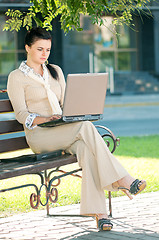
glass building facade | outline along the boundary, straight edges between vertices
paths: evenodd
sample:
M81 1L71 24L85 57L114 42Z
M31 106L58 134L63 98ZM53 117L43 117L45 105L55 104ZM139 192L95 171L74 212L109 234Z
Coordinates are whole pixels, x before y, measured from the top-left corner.
M159 49L159 7L156 3L154 6L150 6L152 10L153 17L147 17L144 15L141 17L134 15L134 19L133 19L135 27L131 28L127 26L119 26L116 30L112 24L113 16L104 16L103 19L105 23L105 26L91 25L89 17L85 16L81 16L81 26L84 30L81 32L72 31L65 35L60 27L60 23L58 18L53 21L53 32L52 30L53 42L52 49L49 62L57 64L62 67L62 68L66 77L68 73L97 72L103 72L113 70L113 74L118 78L121 74L125 73L140 72L148 72L159 76L159 59L158 55ZM29 0L9 0L11 1L0 0L0 23L1 21L0 30L0 89L5 88L9 72L18 67L19 67L20 62L26 58L24 47L24 37L26 33L26 29L23 29L18 32L8 32L2 30L6 20L5 11L9 8L18 8L26 11L29 5ZM119 32L116 36L115 32Z
M25 30L20 31L19 33L15 32L3 31L3 29L5 22L6 18L5 15L1 14L0 17L0 23L1 21L0 30L0 75L7 75L8 73L9 72L18 67L20 62L25 58L24 43L23 45L24 39Z

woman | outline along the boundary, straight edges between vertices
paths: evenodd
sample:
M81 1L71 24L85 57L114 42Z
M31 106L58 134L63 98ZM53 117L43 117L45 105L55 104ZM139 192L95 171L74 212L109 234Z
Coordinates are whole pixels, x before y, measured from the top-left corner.
M25 40L25 47L27 54L27 60L21 63L19 68L10 73L8 80L8 94L11 101L18 121L23 124L27 141L31 149L36 153L40 153L62 149L69 153L77 155L78 162L82 170L82 182L81 203L80 210L81 214L90 215L95 215L97 218L97 225L100 230L111 230L113 225L108 218L106 208L104 190L116 191L120 189L124 191L131 199L131 194L137 194L143 190L146 186L145 180L135 180L121 165L115 157L111 154L104 141L94 126L91 122L78 122L51 128L42 128L36 125L41 123L60 118L61 117L65 88L65 80L61 69L56 65L45 65L50 53L51 47L51 35L44 29L38 27L33 29L27 33Z

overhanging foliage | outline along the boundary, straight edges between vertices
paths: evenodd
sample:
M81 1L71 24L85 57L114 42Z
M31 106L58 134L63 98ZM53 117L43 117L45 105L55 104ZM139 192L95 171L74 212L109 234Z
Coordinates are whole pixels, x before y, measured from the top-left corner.
M26 27L27 30L31 28L33 24L33 21L35 21L37 25L47 29L48 30L52 30L52 22L55 17L60 16L61 27L65 32L76 29L78 31L82 31L80 24L80 16L81 14L90 16L92 24L96 23L100 25L104 24L102 16L110 14L114 16L113 24L116 25L126 24L127 25L131 25L132 21L132 16L134 12L141 12L143 7L148 9L148 4L151 0L128 0L92 0L31 0L30 2L31 4L27 12L21 12L18 10L8 10L5 14L9 17L5 25L4 30L8 31L8 30L12 31L14 30L19 31L21 27Z

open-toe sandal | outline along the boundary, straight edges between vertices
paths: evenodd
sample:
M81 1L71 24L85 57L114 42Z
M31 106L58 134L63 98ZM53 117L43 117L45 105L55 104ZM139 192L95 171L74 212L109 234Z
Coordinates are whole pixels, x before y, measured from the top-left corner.
M141 181L138 179L137 179L130 185L130 189L124 188L125 187L120 187L117 189L122 190L130 199L134 198L131 196L131 194L136 195L140 193L141 191L145 189L146 185L146 181L141 180Z
M100 219L96 218L97 223L97 227L99 230L100 231L110 231L113 227L113 225L109 219L104 218ZM106 225L108 226L105 226Z

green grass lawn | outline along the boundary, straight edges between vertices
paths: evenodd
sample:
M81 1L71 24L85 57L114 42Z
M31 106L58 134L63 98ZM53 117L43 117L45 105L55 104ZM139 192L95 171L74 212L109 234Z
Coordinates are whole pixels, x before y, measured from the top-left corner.
M120 137L120 146L116 148L115 155L122 156L129 156L139 158L154 158L159 159L159 135L149 135L151 136L137 137Z
M136 137L120 137L120 145L117 149L114 154L128 171L135 177L141 179L145 179L147 182L147 188L143 192L159 191L159 149L157 146L159 142L159 134L154 136ZM0 194L0 216L2 217L19 212L26 212L32 210L29 203L29 199L30 195L35 190L31 187L29 187ZM81 179L75 177L69 176L62 180L58 188L59 192L59 199L57 203L51 206L58 206L70 204L79 203L80 201ZM39 176L23 176L5 180L1 180L1 189L10 187L22 184L33 182L38 185L40 181ZM75 167L79 167L76 163L68 166L62 168L66 170L71 170ZM112 193L112 197L121 196L124 194L121 191ZM46 197L42 196L42 201L45 202L45 198ZM16 153L9 154L14 156ZM4 155L0 154L0 158ZM45 207L40 207L41 210Z

